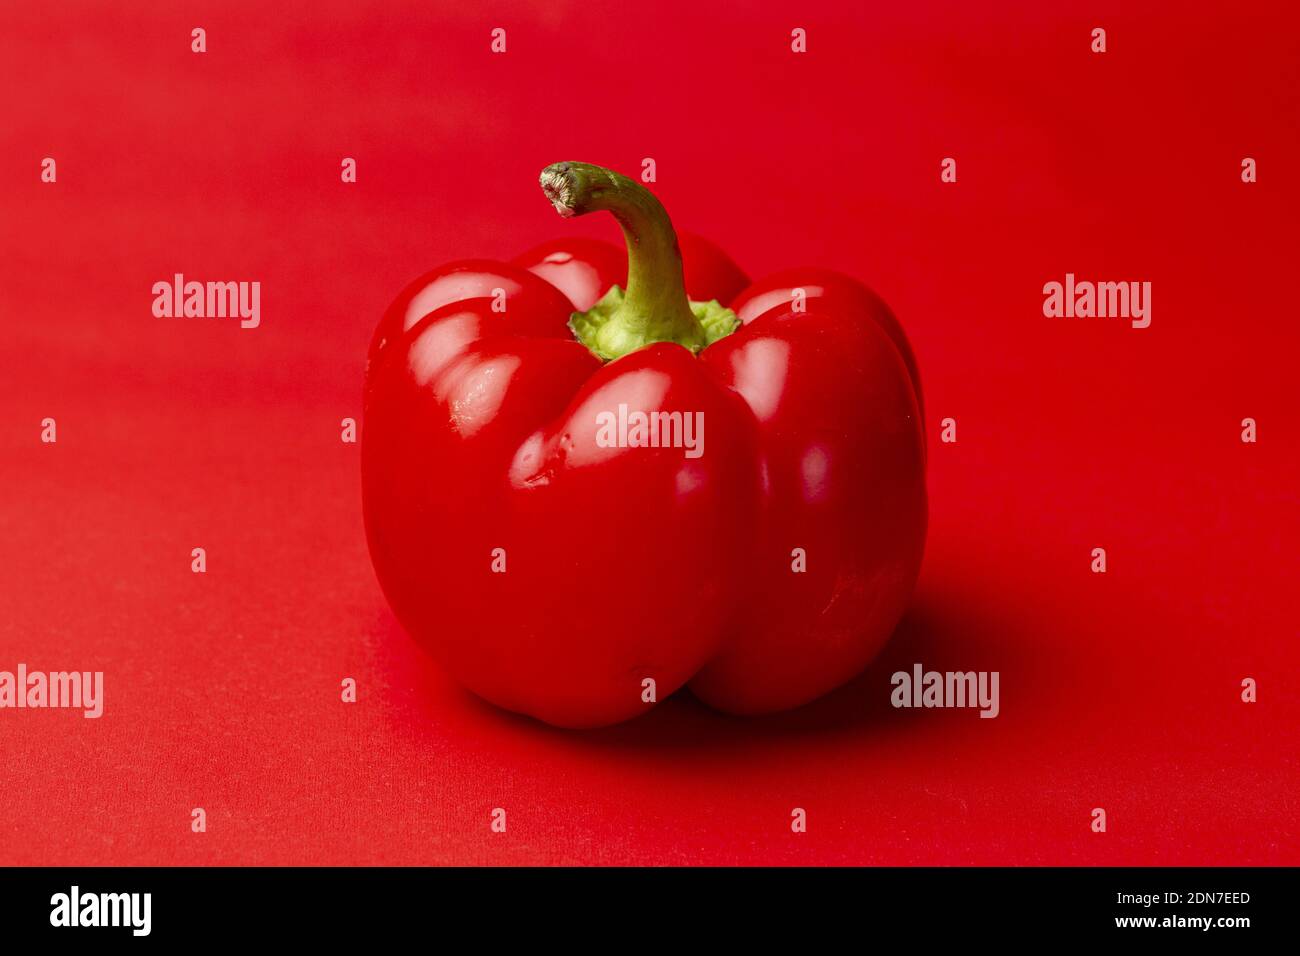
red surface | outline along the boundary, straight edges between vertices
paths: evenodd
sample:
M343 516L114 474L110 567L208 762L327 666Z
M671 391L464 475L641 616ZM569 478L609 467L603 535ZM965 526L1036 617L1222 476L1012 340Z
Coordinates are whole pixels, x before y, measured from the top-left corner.
M1225 3L1172 8L908 5L903 12L779 3L745 14L693 4L446 5L178 4L127 16L97 5L5 5L0 12L0 447L2 451L0 668L104 670L107 708L99 721L61 710L0 710L0 863L1297 863L1295 284L1300 43L1295 12ZM931 433L929 546L914 607L879 661L855 683L801 711L759 721L718 716L686 697L606 732L566 733L496 711L455 688L395 625L371 572L361 529L357 447L339 442L339 419L358 415L365 348L379 314L408 280L446 259L512 256L565 229L614 237L611 223L559 221L535 184L546 162L581 158L635 173L646 155L658 161L658 192L679 225L721 242L754 277L802 262L844 270L874 285L908 330L921 368ZM929 668L1000 670L1002 715L891 709L889 673L919 660ZM263 282L262 325L152 317L150 285L173 275ZM1044 318L1041 286L1071 271L1083 278L1152 281L1153 324ZM491 27L508 28L508 54L488 53ZM1090 28L1108 28L1109 53L1089 53ZM938 420L957 418L958 443L937 442ZM1109 573L1089 573L1091 548L1108 549ZM206 27L209 53L190 53L189 29ZM358 158L359 182L340 183L341 157ZM808 29L809 53L789 52L792 27ZM958 183L939 183L942 157L958 159ZM207 548L208 573L190 573L190 548ZM1259 183L1240 182L1242 157L1258 159ZM58 183L38 181L43 156L57 158ZM58 419L58 444L38 440L43 417ZM791 808L808 810L808 833L790 833ZM1238 440L1245 416L1259 421L1258 444ZM357 678L359 702L339 702L343 677ZM1090 832L1091 808L1107 808L1108 833ZM1258 680L1259 703L1240 702L1242 678ZM507 833L489 831L491 808L507 808ZM207 809L208 832L190 832L191 808Z

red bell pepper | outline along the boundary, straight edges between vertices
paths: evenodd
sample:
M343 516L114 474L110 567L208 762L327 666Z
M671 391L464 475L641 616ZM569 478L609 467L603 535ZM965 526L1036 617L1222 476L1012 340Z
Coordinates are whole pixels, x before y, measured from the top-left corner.
M604 244L581 239L547 245L509 263L469 259L439 268L410 284L384 314L372 342L367 367L362 462L364 510L370 551L380 583L401 624L467 688L500 706L567 727L599 726L636 716L684 685L711 707L743 715L803 705L855 676L883 645L905 609L920 568L926 525L924 445L915 362L899 324L876 296L852 279L822 270L791 270L751 286L726 255L698 239L680 247L664 208L644 186L597 166L560 162L542 171L542 189L563 216L608 210L620 223L628 246L626 265Z

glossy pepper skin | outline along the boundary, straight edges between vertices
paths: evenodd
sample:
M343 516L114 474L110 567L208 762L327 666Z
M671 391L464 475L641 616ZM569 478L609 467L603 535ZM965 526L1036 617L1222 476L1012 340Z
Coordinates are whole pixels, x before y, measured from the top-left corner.
M876 655L903 613L919 572L926 527L924 447L914 360L900 326L878 298L853 280L820 270L791 271L751 286L724 253L698 239L679 246L663 207L641 186L599 167L563 162L543 171L543 188L562 215L611 211L623 228L630 258L621 262L593 240L559 240L524 254L513 264L470 259L439 268L410 284L386 311L372 341L367 369L362 453L363 501L370 550L379 581L399 620L464 686L495 704L564 727L598 727L637 716L684 685L716 710L754 715L799 706L850 680ZM681 414L704 425L696 449L612 444L598 426L620 409Z

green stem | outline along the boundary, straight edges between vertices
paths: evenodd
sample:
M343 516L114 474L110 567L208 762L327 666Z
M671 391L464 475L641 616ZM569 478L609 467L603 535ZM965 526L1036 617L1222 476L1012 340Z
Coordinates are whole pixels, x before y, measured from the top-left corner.
M616 288L587 313L575 313L571 326L588 348L602 358L614 359L654 342L669 341L697 352L715 338L702 323L685 292L681 254L669 216L657 198L637 182L605 168L585 163L563 162L546 167L539 178L543 191L559 213L568 218L599 210L611 212L623 230L628 252L628 278L626 294Z

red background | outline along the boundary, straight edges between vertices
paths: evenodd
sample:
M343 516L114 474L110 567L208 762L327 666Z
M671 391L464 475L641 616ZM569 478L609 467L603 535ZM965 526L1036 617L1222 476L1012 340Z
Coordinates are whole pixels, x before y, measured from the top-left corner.
M167 3L130 11L94 4L5 4L0 13L0 447L2 451L0 669L104 670L106 713L99 721L61 710L0 711L0 864L423 863L1297 863L1295 288L1300 40L1296 15L1254 4L906 4L902 11L851 4L550 3L538 4ZM479 703L446 680L394 623L371 572L360 521L357 446L340 442L340 419L358 415L366 342L384 306L411 277L453 257L508 256L568 229L616 239L610 221L561 222L535 185L545 163L578 158L636 173L644 156L657 159L659 193L679 226L715 238L754 276L804 262L838 268L872 283L906 325L919 357L930 420L932 528L915 605L880 660L859 680L802 711L760 720L727 719L682 696L630 724L590 733L559 732ZM889 708L889 673L919 660L928 668L1000 670L1002 716ZM262 282L262 324L153 318L151 287L173 275ZM1152 281L1153 324L1044 318L1041 287L1070 271L1085 279ZM958 443L937 442L937 421L956 418ZM494 26L508 29L508 54L488 52ZM1090 573L1091 548L1108 549L1109 573ZM491 808L508 809L508 833L489 832ZM1089 52L1092 27L1108 29L1108 53ZM341 157L358 159L358 183L340 182ZM190 550L207 548L208 574L190 573ZM58 420L58 444L39 442L43 417ZM808 833L790 833L791 808L808 810ZM794 26L808 30L808 54L789 52ZM190 53L192 27L207 29L208 53ZM939 182L944 156L957 158L958 183ZM1245 416L1259 421L1258 444L1239 441ZM1092 807L1108 810L1108 833L1090 832ZM1240 701L1242 678L1258 680L1259 703ZM57 184L39 182L44 156L57 159ZM207 809L208 832L191 833L191 808ZM1244 156L1258 160L1259 182L1241 183ZM356 705L338 699L345 676L359 683Z

